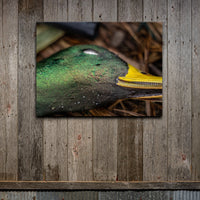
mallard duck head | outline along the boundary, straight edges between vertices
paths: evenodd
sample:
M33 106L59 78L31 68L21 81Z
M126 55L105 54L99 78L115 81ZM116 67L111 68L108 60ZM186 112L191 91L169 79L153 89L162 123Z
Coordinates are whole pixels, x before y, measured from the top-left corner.
M115 54L102 47L94 45L76 45L61 51L46 59L38 63L37 64L37 116L43 116L60 112L64 113L70 111L80 111L87 110L110 103L122 98L126 98L132 96L136 96L137 93L142 95L147 94L145 91L159 90L162 89L162 77L159 77L147 74L126 63Z

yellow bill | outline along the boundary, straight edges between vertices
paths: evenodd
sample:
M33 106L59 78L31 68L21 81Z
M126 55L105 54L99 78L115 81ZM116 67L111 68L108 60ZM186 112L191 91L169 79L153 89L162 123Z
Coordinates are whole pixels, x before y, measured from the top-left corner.
M162 89L162 77L152 75L148 73L143 72L139 70L132 66L133 65L128 64L129 67L128 72L125 77L118 77L118 80L117 85L124 87L142 89Z

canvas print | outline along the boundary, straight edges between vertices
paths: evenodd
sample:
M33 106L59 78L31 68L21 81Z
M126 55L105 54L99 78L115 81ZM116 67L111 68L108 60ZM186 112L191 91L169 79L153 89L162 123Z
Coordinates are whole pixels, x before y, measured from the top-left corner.
M92 117L142 117L149 116L154 117L162 115L162 23L137 23L123 22L119 23L115 22L104 23L86 22L70 22L64 23L59 22L57 23L36 23L36 117L79 117L83 116Z

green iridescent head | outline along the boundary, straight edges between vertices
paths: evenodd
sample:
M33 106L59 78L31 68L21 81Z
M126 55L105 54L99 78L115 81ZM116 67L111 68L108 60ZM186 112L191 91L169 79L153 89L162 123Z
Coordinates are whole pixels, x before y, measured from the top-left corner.
M119 99L127 97L130 93L130 90L127 90L127 83L124 87L119 84L125 84L130 77L126 77L130 70L130 66L113 53L102 47L94 45L76 45L61 51L42 61L37 63L36 82L36 92L37 96L36 105L36 112L37 116L46 116L53 115L57 113L65 113L71 111L80 111L87 110L113 102Z

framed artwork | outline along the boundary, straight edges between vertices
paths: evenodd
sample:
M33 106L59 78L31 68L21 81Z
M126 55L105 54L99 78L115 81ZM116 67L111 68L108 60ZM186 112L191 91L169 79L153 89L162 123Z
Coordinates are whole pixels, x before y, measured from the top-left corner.
M37 117L57 117L80 116L86 116L113 117L118 116L127 117L162 116L162 23L116 23L73 22L61 23L37 23L37 40L36 49L37 53L36 86L36 113Z

